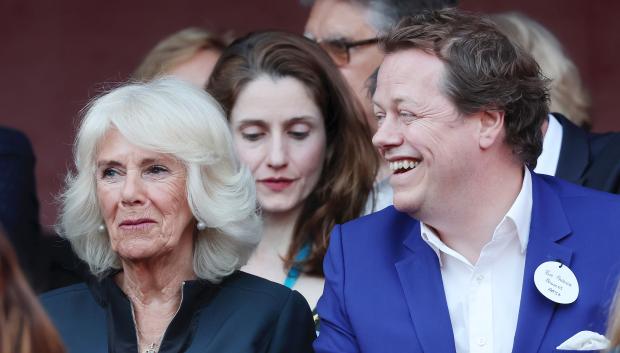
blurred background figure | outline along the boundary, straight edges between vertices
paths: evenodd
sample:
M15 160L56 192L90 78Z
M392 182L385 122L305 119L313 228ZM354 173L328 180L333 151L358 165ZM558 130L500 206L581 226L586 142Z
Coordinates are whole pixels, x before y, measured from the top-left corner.
M377 45L379 38L404 17L414 15L425 9L436 9L457 6L458 0L301 0L302 3L312 5L310 13L305 26L305 36L315 41L327 52L341 72L364 109L364 114L359 117L367 122L373 134L377 130L377 125L369 95L368 78L377 70L383 58L383 54ZM381 159L380 169L376 176L375 192L380 196L376 209L380 210L392 204L392 190L387 179L391 173L387 163Z
M148 53L133 75L133 79L140 81L148 81L163 75L171 75L187 81L199 87L204 87L222 50L226 47L228 41L207 30L196 27L190 27L177 32L163 39Z
M74 150L76 173L67 176L67 186L62 196L62 213L59 222L59 233L70 241L73 249L88 265L93 277L89 281L46 293L41 298L69 350L73 352L218 352L253 352L258 353L311 352L311 343L315 336L311 313L301 294L261 278L237 271L244 264L260 240L260 219L257 214L254 182L250 173L237 159L226 120L216 101L202 90L178 79L166 78L144 83L121 86L95 99L88 107L78 132Z
M359 103L351 93L347 84L325 52L311 40L297 35L280 32L257 32L236 41L226 48L216 66L206 89L222 104L228 117L237 151L242 162L249 166L256 182L257 196L263 215L263 239L243 270L285 285L301 292L313 308L323 290L323 260L329 240L329 233L332 227L370 212L375 201L372 189L378 165L378 157L371 143L369 127L359 117L363 112Z
M0 127L0 224L6 231L8 238L16 252L19 262L30 281L30 285L36 285L35 281L41 265L38 259L38 251L40 244L39 206L37 198L35 179L35 159L30 142L24 134L14 129Z
M534 57L540 66L543 74L550 79L550 111L560 113L576 125L588 130L591 126L591 120L589 115L590 103L590 96L582 81L577 67L567 54L558 39L548 30L537 22L521 13L511 12L492 15L492 19L498 26L500 30Z
M534 172L553 175L584 186L612 193L620 193L620 133L608 133L600 134L588 132L591 122L588 112L590 101L589 96L581 81L579 73L575 65L565 53L559 41L546 29L540 24L522 14L514 13L507 13L490 16L504 34L533 56L540 66L543 74L550 79L550 113L543 127L543 149Z
M56 330L35 296L19 266L17 256L0 228L0 352L5 353L61 353L65 351L62 343Z

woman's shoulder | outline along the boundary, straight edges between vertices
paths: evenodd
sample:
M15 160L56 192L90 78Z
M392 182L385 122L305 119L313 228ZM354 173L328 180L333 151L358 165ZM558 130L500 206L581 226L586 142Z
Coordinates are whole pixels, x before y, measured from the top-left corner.
M261 305L274 306L281 309L285 304L290 302L299 303L300 301L306 305L305 300L302 295L278 283L241 271L237 271L224 279L219 285L220 289L227 298L238 298L251 303L254 308L259 302Z

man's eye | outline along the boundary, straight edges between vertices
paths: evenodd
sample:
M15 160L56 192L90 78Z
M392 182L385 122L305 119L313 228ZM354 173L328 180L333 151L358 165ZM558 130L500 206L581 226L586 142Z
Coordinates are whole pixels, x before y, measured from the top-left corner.
M410 122L418 118L415 114L408 111L399 111L399 116L407 122Z

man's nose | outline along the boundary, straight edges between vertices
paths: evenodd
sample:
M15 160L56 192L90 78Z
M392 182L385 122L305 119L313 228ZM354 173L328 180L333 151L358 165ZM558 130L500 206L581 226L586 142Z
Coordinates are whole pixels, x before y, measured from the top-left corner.
M382 152L391 147L397 146L402 144L402 137L401 128L398 123L395 119L388 115L389 116L384 117L382 121L372 139L373 144L377 148Z

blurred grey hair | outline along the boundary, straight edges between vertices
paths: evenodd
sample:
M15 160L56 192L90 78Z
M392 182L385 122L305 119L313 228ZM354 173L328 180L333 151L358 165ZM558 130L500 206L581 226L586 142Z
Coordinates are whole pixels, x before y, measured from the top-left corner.
M491 19L505 35L531 55L540 65L542 73L551 81L549 89L550 97L550 111L562 113L570 120L577 125L588 128L592 125L589 114L590 102L590 96L582 81L577 67L568 56L559 41L550 31L534 20L520 13L513 12L492 15Z
M456 7L458 4L458 0L332 0L335 1L345 1L363 8L367 10L367 18L368 22L377 32L380 35L387 33L391 28L397 25L402 18L406 17L413 16L425 10L437 10L448 7ZM299 0L304 5L310 5L314 3L314 0Z
M193 267L197 277L216 282L243 266L260 240L261 226L256 204L255 183L248 169L241 166L235 154L231 135L223 112L216 101L205 92L179 80L167 77L147 83L128 84L112 90L95 99L85 108L86 112L77 133L74 151L76 173L69 173L66 179L66 188L60 196L62 208L57 230L60 235L68 239L77 255L88 264L93 275L104 276L109 270L121 268L120 259L111 247L107 231L99 232L98 228L103 222L96 194L96 161L98 146L108 131L115 129L132 143L142 148L171 155L183 163L187 171L186 189L188 203L195 218L207 224L207 229L195 233Z

